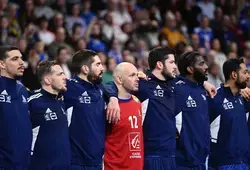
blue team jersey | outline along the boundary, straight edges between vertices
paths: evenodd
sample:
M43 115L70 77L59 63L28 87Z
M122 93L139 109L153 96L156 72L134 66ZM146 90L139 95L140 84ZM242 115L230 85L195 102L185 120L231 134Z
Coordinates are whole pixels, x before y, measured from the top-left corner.
M71 160L73 164L88 166L102 165L102 158L104 153L105 137L105 123L106 123L104 106L105 107L102 88L101 89L101 85L95 85L85 81L76 76L72 79L67 81L67 91L64 95L65 101L65 105L67 110L69 123L69 132L71 147Z
M246 113L244 109L244 105L242 96L238 95L234 96L231 91L230 87L226 87L225 88L223 84L218 90L216 96L212 99L208 100L209 105L210 119L211 125L210 123L211 137L211 145L210 164L215 167L226 165L236 164L245 162L248 149L249 142L249 138Z
M40 92L30 96L29 100L29 107L33 130L32 155L31 159L30 170L39 170L52 169L69 170L70 168L70 147L68 131L68 123L66 113L64 109L63 99L42 89Z
M249 138L250 136L250 121L249 117L250 109L250 101L244 101L245 111L247 115L247 122L248 126ZM248 164L250 164L250 137L249 139L249 143L248 152L247 156Z
M32 134L31 123L29 118L27 98L28 98L28 93L24 87L24 86L19 83L15 80L4 77L0 77L0 167L3 167L7 169L15 169L17 168L24 169L28 167L30 159L30 151L32 138Z
M176 146L177 150L176 157L176 162L178 166L184 166L191 167L205 164L206 157L208 156L210 148L210 125L208 109L208 105L206 97L206 92L202 84L195 83L183 77L179 77L179 79L175 84L175 98L176 108L175 112L177 116L176 117L176 125L178 132L178 136Z

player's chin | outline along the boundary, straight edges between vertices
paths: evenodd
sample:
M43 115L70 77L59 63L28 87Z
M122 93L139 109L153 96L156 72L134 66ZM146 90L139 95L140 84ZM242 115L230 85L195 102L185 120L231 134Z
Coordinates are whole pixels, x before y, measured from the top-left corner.
M61 92L63 92L67 91L67 87L65 86L64 85L61 89Z
M22 77L23 76L23 72L18 72L17 75L17 77Z

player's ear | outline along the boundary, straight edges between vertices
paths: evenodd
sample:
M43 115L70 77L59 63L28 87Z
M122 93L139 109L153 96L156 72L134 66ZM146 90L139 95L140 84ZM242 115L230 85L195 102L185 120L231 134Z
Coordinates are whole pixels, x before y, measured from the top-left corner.
M121 85L122 83L123 85L123 81L121 76L116 76L115 78L117 83Z
M44 84L50 85L51 83L51 79L49 75L45 75L47 76L44 76L43 81L46 83Z
M234 70L231 74L232 79L235 80L236 80L238 75L237 74Z
M83 75L87 75L89 72L89 67L87 65L83 65L81 68L81 71L85 74Z
M5 69L5 62L2 60L0 60L0 69Z
M156 66L158 69L163 69L163 63L161 61L157 61Z
M191 66L187 67L187 69L188 73L193 74L194 70L193 67L189 67Z

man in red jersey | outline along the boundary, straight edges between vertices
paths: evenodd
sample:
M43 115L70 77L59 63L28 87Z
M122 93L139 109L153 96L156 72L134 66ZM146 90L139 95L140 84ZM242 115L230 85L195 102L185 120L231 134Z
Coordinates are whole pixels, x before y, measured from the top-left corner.
M139 100L131 94L138 91L138 71L135 66L126 62L118 64L113 73L115 83L118 89L118 94L121 118L119 122L115 124L109 124L107 128L104 159L104 170L143 170L143 146L142 123L141 104Z

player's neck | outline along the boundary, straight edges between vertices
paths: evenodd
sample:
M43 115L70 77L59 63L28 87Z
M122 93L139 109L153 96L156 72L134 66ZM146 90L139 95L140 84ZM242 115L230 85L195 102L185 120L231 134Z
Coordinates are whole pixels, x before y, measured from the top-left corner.
M197 83L198 83L197 80L196 81L192 75L186 75L185 77L192 82Z
M89 81L86 75L82 74L78 74L77 76L81 79L92 84L93 83Z
M56 95L60 94L59 93L58 91L54 89L50 86L43 85L42 88L43 89L49 93Z
M160 70L158 70L154 69L152 72L153 75L160 80L165 81L166 79L162 74Z
M230 88L233 95L235 96L239 91L239 89L233 81L229 80L227 81L226 81L224 85L225 87L229 87Z
M4 71L1 70L1 75L0 76L5 77L11 79L16 79L14 77L9 74L8 74Z
M123 88L122 87L118 87L118 98L121 99L130 99L132 95Z

